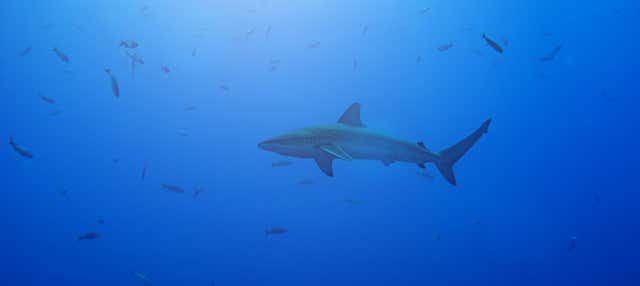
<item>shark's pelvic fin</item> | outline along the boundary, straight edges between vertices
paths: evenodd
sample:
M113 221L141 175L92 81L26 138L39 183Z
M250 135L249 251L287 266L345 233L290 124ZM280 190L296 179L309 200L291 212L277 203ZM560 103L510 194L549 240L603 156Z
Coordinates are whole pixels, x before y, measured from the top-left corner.
M383 160L382 162L385 166L389 166L395 161L391 160Z
M332 177L333 175L332 163L335 157L329 154L324 154L315 158L315 160L318 166L325 174L326 175Z
M456 179L452 167L482 136L484 134L488 132L488 128L492 119L488 119L475 131L473 133L454 145L440 152L439 157L435 162L438 169L444 178L452 185L456 185Z
M348 161L352 161L350 160L354 159L339 146L337 145L330 144L326 145L323 145L319 146L320 149L329 154L337 158Z
M343 114L338 121L338 123L356 127L366 127L362 122L360 118L361 103L353 103Z

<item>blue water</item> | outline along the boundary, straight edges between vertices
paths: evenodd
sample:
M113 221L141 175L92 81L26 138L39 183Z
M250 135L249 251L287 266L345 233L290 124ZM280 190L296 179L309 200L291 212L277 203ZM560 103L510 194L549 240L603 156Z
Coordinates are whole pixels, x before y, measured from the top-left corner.
M145 285L130 273L141 272L157 285L640 285L638 165L638 86L640 6L637 1L341 1L216 1L42 0L0 2L0 52L0 140L11 138L34 158L22 157L6 143L0 149L0 231L0 285ZM296 128L334 122L352 102L362 103L362 120L370 128L440 150L462 139L488 118L494 118L489 131L454 167L459 186L449 186L432 164L427 166L425 178L414 164L396 163L388 167L376 161L334 161L335 178L325 177L312 160L288 158L257 148L260 141ZM135 40L140 46L132 50L146 62L133 72L121 40ZM105 67L110 67L120 87L120 98L114 97ZM483 33L505 49L500 55L482 39ZM177 185L186 191L182 194L164 191L160 184ZM264 229L287 228L286 234L265 236ZM97 240L77 240L88 231L101 234ZM559 45L563 46L551 61L539 61ZM71 59L65 64L51 49L56 47ZM288 159L293 165L273 169L271 163ZM37 94L53 98L56 104L45 103ZM206 190L194 200L193 194L198 186ZM448 51L438 51L445 44L454 44Z

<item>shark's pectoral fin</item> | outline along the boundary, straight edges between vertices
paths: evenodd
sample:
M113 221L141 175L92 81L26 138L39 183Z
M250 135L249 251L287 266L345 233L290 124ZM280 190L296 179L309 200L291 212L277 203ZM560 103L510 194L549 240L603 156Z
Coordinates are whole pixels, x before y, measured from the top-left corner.
M334 159L334 157L328 154L324 154L324 155L316 157L315 161L320 169L325 173L325 175L332 177L333 175L332 163Z
M350 160L354 159L339 146L330 144L332 145L323 145L319 146L320 149L328 154L340 159L348 161L352 161Z

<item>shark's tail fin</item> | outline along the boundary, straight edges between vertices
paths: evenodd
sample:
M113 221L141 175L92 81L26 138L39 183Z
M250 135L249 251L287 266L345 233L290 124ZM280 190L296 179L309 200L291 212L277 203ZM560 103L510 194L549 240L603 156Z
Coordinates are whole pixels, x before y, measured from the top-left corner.
M470 135L465 138L454 145L446 149L439 152L439 158L435 162L435 164L442 175L451 185L456 185L456 179L452 167L482 136L483 134L488 132L488 128L492 119L488 119L475 131Z

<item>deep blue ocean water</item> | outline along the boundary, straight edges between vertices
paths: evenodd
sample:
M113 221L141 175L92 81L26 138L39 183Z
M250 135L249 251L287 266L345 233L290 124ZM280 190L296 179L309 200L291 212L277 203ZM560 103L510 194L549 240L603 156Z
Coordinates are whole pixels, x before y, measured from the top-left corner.
M7 1L0 2L0 94L0 140L6 141L0 149L0 285L145 285L133 272L145 274L153 285L640 285L640 222L638 185L638 85L640 4L636 1L336 1L148 1L103 0ZM432 164L423 172L415 164L397 163L387 167L376 161L334 161L335 177L325 177L312 160L288 158L259 149L257 143L295 128L334 122L352 102L362 103L362 120L370 128L440 150L462 139L488 118L494 119L488 133L454 166L459 186L449 186ZM105 67L111 68L121 94L115 97ZM25 158L7 143L10 137L34 158ZM501 55L483 40L483 33L504 49ZM144 60L132 73L129 52ZM161 184L179 185L186 193L167 192ZM284 228L287 234L265 236L265 229ZM134 50L118 46L122 39L140 44ZM90 231L100 234L95 240L77 240ZM293 164L274 168L271 163L285 160ZM62 61L53 48L67 55L69 62ZM559 47L552 59L542 60ZM206 190L194 198L196 188ZM56 101L48 104L39 95Z

